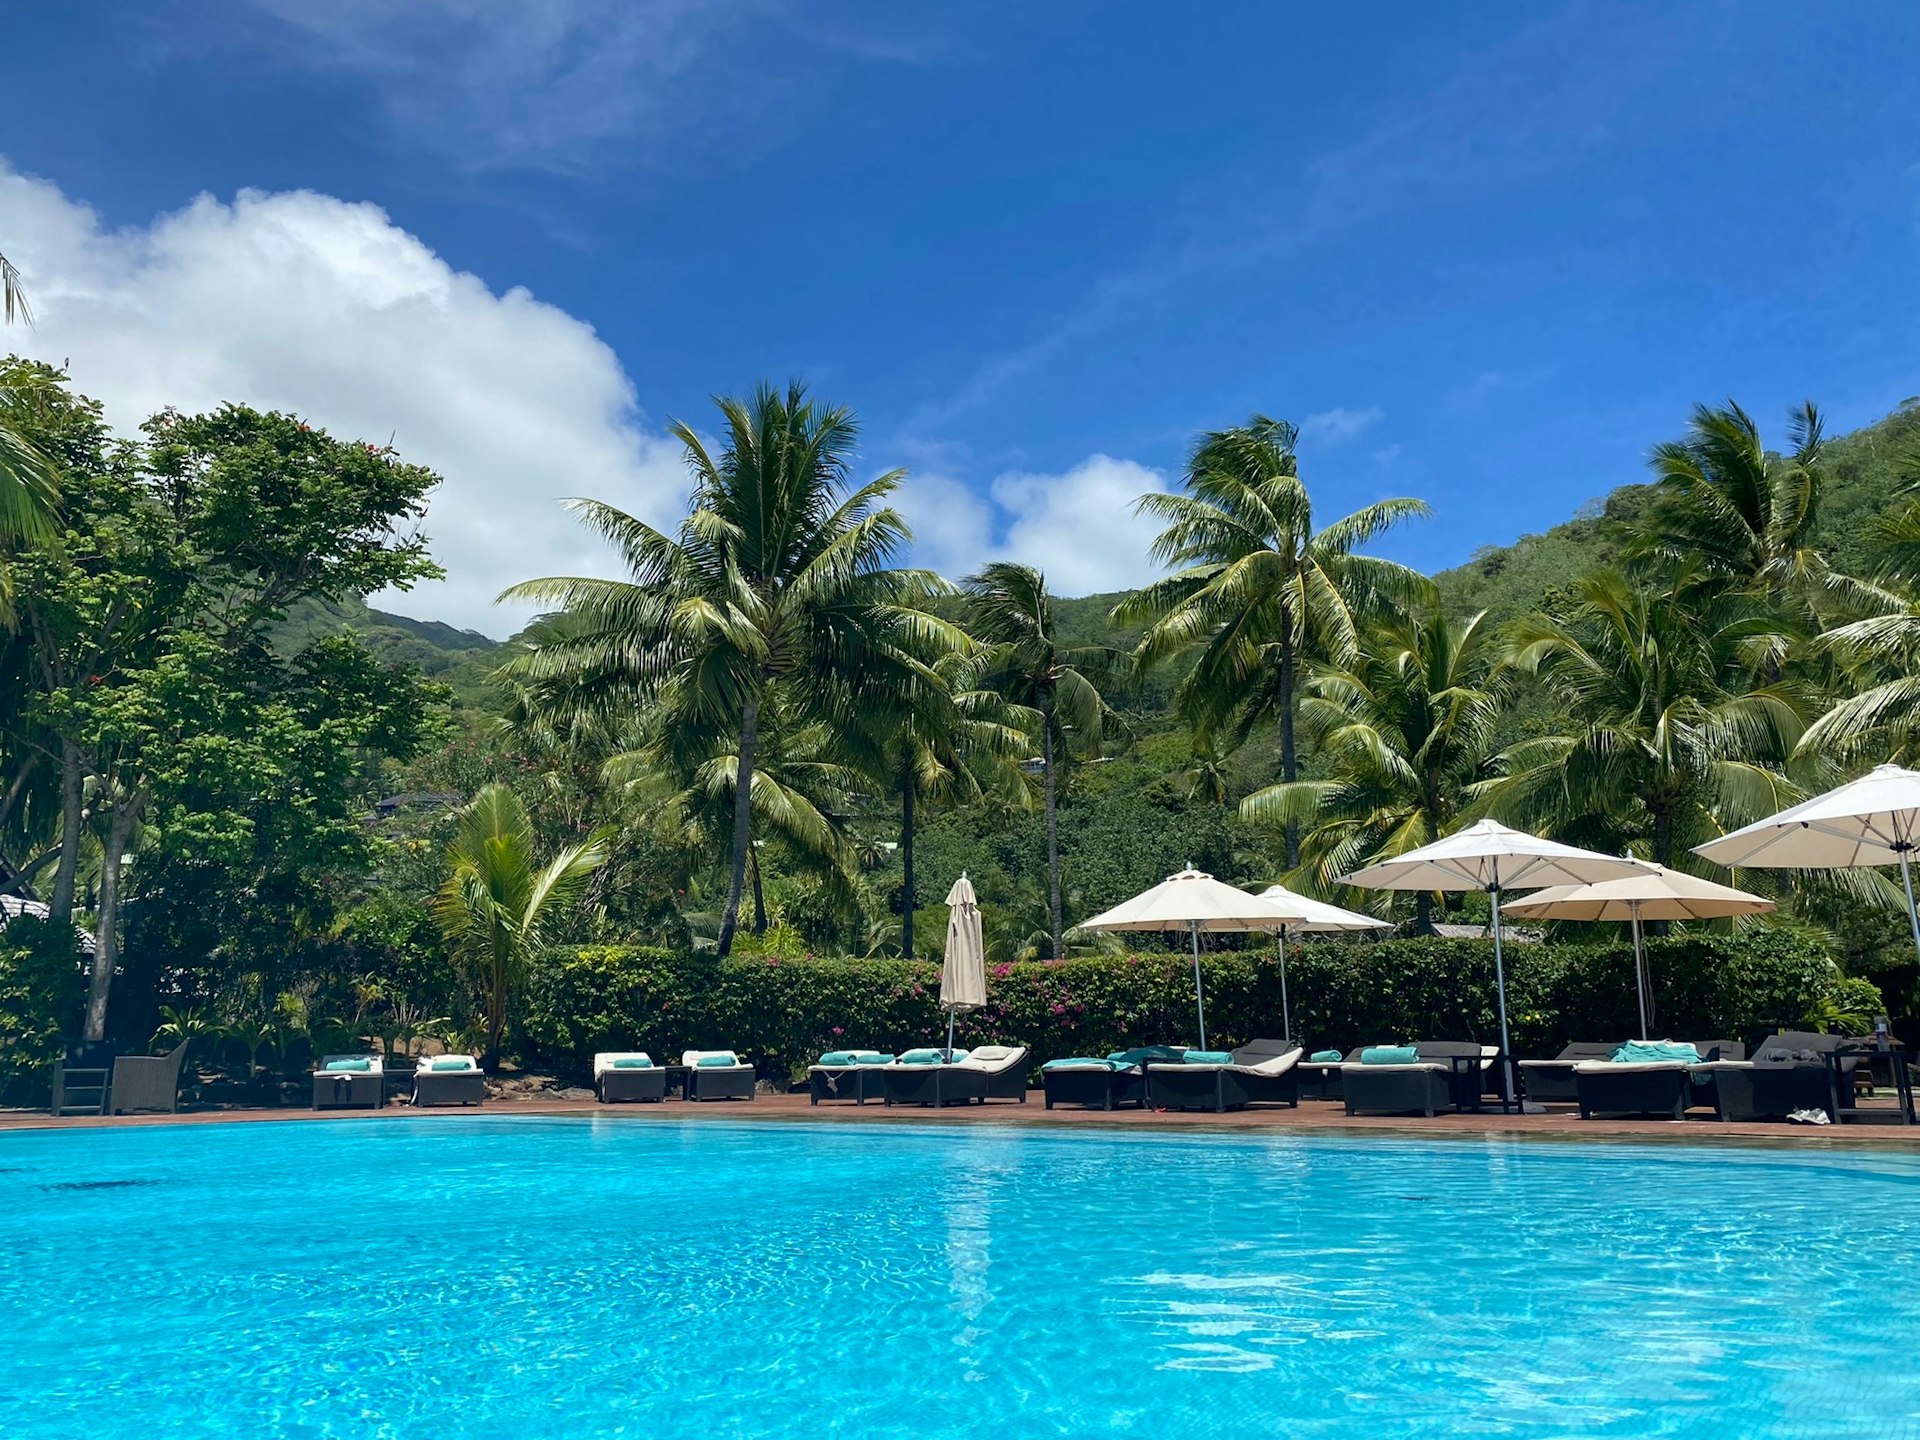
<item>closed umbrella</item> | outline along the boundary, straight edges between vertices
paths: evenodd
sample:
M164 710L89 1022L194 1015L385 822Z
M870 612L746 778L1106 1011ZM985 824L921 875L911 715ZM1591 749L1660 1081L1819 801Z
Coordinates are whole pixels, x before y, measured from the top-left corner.
M1491 820L1483 820L1427 845L1343 877L1346 883L1368 888L1419 891L1483 890L1490 896L1502 1051L1511 1057L1500 918L1501 896L1507 889L1532 889L1608 880L1646 869L1645 862L1600 854L1521 832ZM1512 1100L1510 1065L1506 1073L1507 1099Z
M1829 869L1899 865L1916 951L1920 955L1920 909L1916 909L1911 860L1920 838L1920 771L1884 763L1863 777L1694 849L1696 853L1727 867Z
M941 978L940 1003L950 1016L945 1059L950 1060L953 1051L955 1018L960 1011L980 1008L986 1001L984 950L981 915L975 892L964 872L951 888L945 902L949 908L949 921Z
M1632 932L1641 1039L1648 1039L1650 1008L1642 925L1644 920L1690 920L1763 913L1775 909L1772 901L1697 877L1655 866L1642 873L1587 885L1554 887L1502 905L1505 913L1526 918L1630 922Z
M1345 932L1392 928L1393 922L1345 909L1298 893L1283 885L1273 884L1256 896L1287 910L1294 917L1279 926L1280 960L1284 1038L1291 1041L1290 1018L1286 972L1285 942L1289 930L1316 932Z
M1189 866L1156 886L1087 921L1075 928L1099 931L1188 931L1191 935L1200 1049L1206 1050L1203 986L1199 963L1199 936L1202 930L1270 932L1291 919L1287 911Z

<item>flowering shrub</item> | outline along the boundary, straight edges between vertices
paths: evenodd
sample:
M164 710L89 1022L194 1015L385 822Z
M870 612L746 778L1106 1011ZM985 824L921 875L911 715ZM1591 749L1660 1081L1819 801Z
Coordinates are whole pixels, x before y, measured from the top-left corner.
M527 1058L570 1072L583 1070L595 1050L638 1048L673 1057L686 1048L735 1048L772 1078L796 1076L822 1051L856 1045L894 1051L943 1041L946 1021L938 1006L939 967L931 962L890 959L767 959L603 946L555 951L530 977L520 1039ZM1367 943L1312 943L1288 946L1287 982L1295 1036L1314 1049L1413 1039L1499 1039L1491 946L1484 941L1415 939ZM1164 952L989 967L987 1006L959 1019L960 1044L1026 1044L1038 1063L1066 1054L1103 1054L1135 1043L1197 1043L1191 961L1181 954ZM1648 941L1657 1034L1685 1038L1747 1035L1772 1024L1801 1024L1836 984L1832 966L1822 948L1784 932L1757 930L1737 936L1689 935ZM1552 1054L1570 1040L1624 1038L1638 1031L1630 948L1512 944L1507 951L1511 1034L1518 1054ZM1272 947L1203 955L1209 1046L1224 1049L1281 1031L1280 965Z

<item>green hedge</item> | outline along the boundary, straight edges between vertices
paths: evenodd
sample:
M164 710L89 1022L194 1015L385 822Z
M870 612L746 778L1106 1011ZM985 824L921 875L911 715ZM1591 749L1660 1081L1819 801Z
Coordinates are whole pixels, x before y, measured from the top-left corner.
M21 915L0 927L0 1103L45 1104L51 1087L51 1065L62 1053L66 1037L77 1034L86 996L82 960L73 926Z
M596 1050L642 1048L664 1057L688 1048L732 1047L771 1075L798 1075L819 1052L849 1045L899 1049L943 1039L936 964L902 960L730 958L629 947L584 947L555 952L531 974L519 1025L521 1046L528 1060L578 1074ZM1287 974L1295 1034L1315 1048L1414 1038L1498 1040L1492 949L1486 942L1435 939L1290 945ZM1195 1041L1192 967L1186 956L1165 952L989 967L989 1005L960 1022L962 1043L1020 1043L1033 1047L1035 1063L1063 1055L1107 1053L1130 1043ZM1742 1037L1771 1023L1798 1023L1817 1011L1837 980L1822 948L1785 932L1755 931L1736 937L1693 935L1648 941L1658 1035ZM1638 1030L1629 948L1516 944L1507 951L1512 1038L1519 1054L1552 1054L1569 1040L1624 1037ZM1269 948L1204 956L1209 1045L1219 1049L1280 1032L1280 971L1276 950Z

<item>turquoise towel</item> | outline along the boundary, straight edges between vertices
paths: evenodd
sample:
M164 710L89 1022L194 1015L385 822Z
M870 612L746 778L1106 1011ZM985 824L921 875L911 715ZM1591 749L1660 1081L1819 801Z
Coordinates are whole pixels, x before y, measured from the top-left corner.
M1310 1057L1312 1062L1321 1064L1340 1063L1344 1060L1342 1052L1336 1049L1329 1049L1314 1052Z
M894 1057L890 1054L879 1052L858 1052L853 1055L853 1063L860 1065L885 1065L893 1062Z
M649 1057L622 1057L614 1060L612 1064L614 1069L645 1069L652 1068L652 1063Z
M430 1069L435 1072L456 1072L467 1071L475 1068L472 1061L468 1058L456 1058L452 1059L436 1059L431 1062Z
M1042 1071L1065 1067L1082 1068L1101 1068L1110 1070L1116 1067L1112 1061L1096 1057L1068 1057L1045 1062L1041 1067Z
M1228 1052L1187 1050L1182 1058L1186 1064L1206 1064L1223 1065L1232 1063L1232 1055Z
M1374 1046L1363 1049L1360 1063L1370 1065L1415 1064L1419 1059L1416 1046Z
M697 1062L699 1068L730 1068L735 1066L738 1062L731 1052L702 1056Z
M328 1072L370 1072L373 1063L367 1058L358 1058L354 1059L338 1059L325 1062L323 1069Z
M1689 1043L1664 1041L1629 1041L1617 1048L1610 1058L1614 1063L1700 1062L1703 1058L1695 1046Z
M857 1058L852 1052L833 1051L822 1054L819 1059L818 1064L826 1067L844 1067L858 1063Z
M1107 1059L1114 1064L1124 1066L1135 1066L1147 1061L1167 1063L1179 1061L1186 1053L1182 1048L1164 1045L1155 1045L1128 1049L1108 1054Z
M908 1051L899 1056L899 1063L905 1065L925 1065L942 1063L942 1051L937 1048L916 1048Z

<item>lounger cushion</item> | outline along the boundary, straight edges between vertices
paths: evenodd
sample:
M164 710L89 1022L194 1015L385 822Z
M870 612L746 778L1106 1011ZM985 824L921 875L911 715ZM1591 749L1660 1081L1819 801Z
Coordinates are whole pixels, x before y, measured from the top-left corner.
M1339 1064L1344 1058L1343 1053L1335 1048L1313 1052L1310 1058L1312 1063L1323 1064Z
M1371 1046L1362 1050L1361 1063L1367 1065L1408 1065L1417 1063L1420 1058L1416 1046Z
M335 1059L324 1062L323 1069L328 1072L371 1072L373 1061L369 1058Z
M997 1063L1011 1059L1020 1052L1020 1047L988 1045L975 1047L970 1052L970 1058L975 1061L986 1063Z
M1662 1062L1698 1062L1704 1059L1692 1043L1667 1041L1627 1041L1615 1050L1610 1058L1613 1063L1640 1064Z
M1184 1063L1198 1065L1227 1065L1233 1063L1233 1057L1230 1052L1187 1050L1182 1057Z

